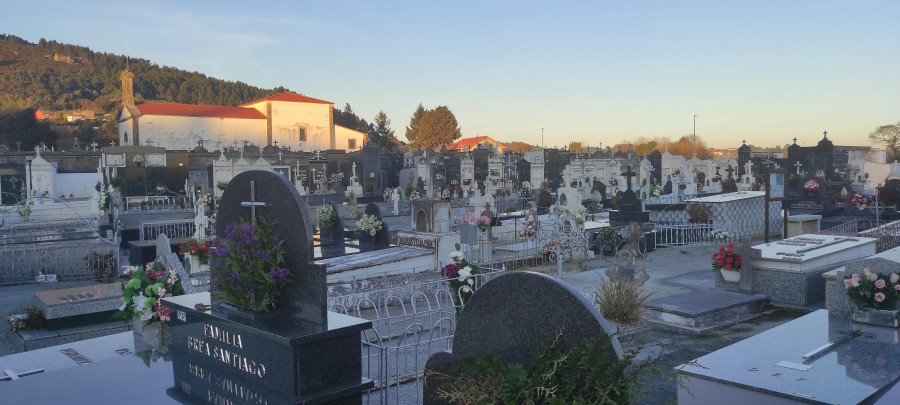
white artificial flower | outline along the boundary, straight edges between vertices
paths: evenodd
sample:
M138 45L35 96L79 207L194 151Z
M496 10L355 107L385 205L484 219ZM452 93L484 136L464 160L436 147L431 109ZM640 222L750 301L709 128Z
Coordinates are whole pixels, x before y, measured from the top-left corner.
M893 283L897 283L899 280L900 282L900 275L899 275L896 273L895 273L890 276L890 282Z
M465 281L470 285L474 285L474 280L473 278L469 278Z
M165 295L166 293L167 292L165 287L163 286L159 286L157 289L157 295L161 297Z
M144 308L141 312L140 320L145 321L149 320L155 315L150 308Z
M146 297L143 296L141 292L137 295L132 297L132 302L135 308L135 311L139 312L144 310L144 304L146 301Z
M472 272L472 271L471 267L467 266L459 270L458 275L459 275L458 279L459 281L463 281L467 278L471 276Z
M469 286L463 286L461 289L462 293L463 292L469 293L473 291L472 290Z

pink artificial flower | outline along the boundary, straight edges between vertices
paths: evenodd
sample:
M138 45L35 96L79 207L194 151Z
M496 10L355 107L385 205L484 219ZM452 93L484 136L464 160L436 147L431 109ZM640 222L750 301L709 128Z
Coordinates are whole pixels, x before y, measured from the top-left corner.
M845 288L849 289L852 285L852 280L850 279L845 279L844 282Z
M890 276L890 281L892 284L896 284L899 280L900 282L900 274L895 273Z
M900 284L894 286L895 290L895 291L900 292Z
M877 280L878 278L878 274L876 273L869 273L867 276L868 281L872 281L873 282Z
M885 280L881 279L877 279L879 280L875 281L874 286L879 289L883 289L886 285L886 284Z
M880 293L876 293L874 297L875 301L880 303L884 301L886 297L884 293L878 292Z
M851 275L851 278L856 281L859 281L860 277L858 273L855 273Z

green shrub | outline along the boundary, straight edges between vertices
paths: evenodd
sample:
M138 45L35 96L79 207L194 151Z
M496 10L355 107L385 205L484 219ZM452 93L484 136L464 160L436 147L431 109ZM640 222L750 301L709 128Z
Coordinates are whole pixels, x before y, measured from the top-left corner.
M637 362L636 357L641 348L636 348L625 353L621 359L610 359L613 336L597 337L576 348L567 351L561 343L561 331L551 341L532 361L527 367L517 364L506 364L497 354L464 357L455 371L438 390L438 396L448 402L458 404L621 404L633 403L643 395L641 382L644 376L652 370L651 357Z

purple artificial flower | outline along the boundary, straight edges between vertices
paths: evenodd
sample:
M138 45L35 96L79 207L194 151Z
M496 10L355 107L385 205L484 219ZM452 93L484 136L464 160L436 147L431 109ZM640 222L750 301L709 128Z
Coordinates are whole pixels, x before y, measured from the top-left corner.
M263 260L269 260L270 256L264 251L260 250L255 250L257 251L252 252L252 255L259 258Z

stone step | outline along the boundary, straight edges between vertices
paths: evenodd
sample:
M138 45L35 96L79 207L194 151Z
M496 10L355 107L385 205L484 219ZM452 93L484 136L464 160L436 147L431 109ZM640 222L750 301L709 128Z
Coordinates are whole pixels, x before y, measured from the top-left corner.
M769 307L769 296L758 294L747 294L722 290L703 290L694 292L664 297L652 300L647 305L649 312L647 323L651 326L675 330L689 335L702 335L757 317Z

